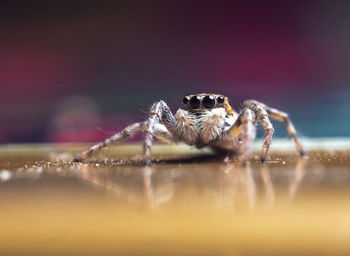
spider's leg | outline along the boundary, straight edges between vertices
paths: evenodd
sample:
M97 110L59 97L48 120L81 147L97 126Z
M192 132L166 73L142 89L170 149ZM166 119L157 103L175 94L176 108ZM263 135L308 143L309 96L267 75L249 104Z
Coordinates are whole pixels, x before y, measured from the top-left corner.
M273 118L284 123L288 132L290 136L294 140L296 147L301 156L305 155L305 151L303 147L300 142L299 138L298 138L296 130L293 124L289 118L287 113L281 111L273 108L271 108L262 103L252 100L248 100L244 102L244 106L249 106L253 104L262 106L272 118Z
M124 140L132 136L137 132L141 130L144 124L143 122L138 122L128 126L121 131L101 142L93 146L79 154L75 157L74 162L78 162L82 161L88 157L92 154L102 149L103 148Z
M155 128L155 132L154 132L153 136L160 141L166 143L173 143L178 142L178 138L177 140L167 129L163 124L159 123L158 123Z
M244 108L235 122L231 127L224 135L225 141L226 140L234 138L242 134L241 141L241 142L243 146L243 151L240 160L245 164L249 159L250 152L252 147L253 139L254 141L256 131L255 130L255 116L254 112L250 109L246 108ZM227 136L228 134L228 138L225 138Z
M274 131L274 129L270 120L267 112L263 106L259 104L254 103L254 102L250 104L246 101L244 104L245 107L250 109L254 112L257 119L262 125L265 131L265 137L262 151L261 156L261 162L265 162L271 144Z
M175 130L176 125L176 121L169 108L163 100L158 102L154 103L151 109L149 119L145 122L144 131L144 139L143 150L144 164L148 166L151 162L151 153L152 139L156 132L156 128L160 121L161 121L170 132Z
M242 132L243 136L243 152L241 156L242 163L246 163L249 159L249 157L252 146L253 141L255 137L256 132L255 129L255 116L253 112L249 109L243 109L240 115L240 118L243 128Z

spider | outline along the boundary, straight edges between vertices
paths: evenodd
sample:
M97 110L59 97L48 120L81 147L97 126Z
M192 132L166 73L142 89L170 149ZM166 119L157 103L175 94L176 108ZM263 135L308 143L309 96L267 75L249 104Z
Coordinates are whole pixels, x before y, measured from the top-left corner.
M239 155L239 160L244 164L248 162L253 140L255 137L255 127L257 122L261 123L265 131L265 135L264 142L261 154L261 162L264 163L268 154L274 131L269 117L276 119L284 123L290 136L294 139L298 152L303 156L305 152L296 134L296 130L288 117L287 113L269 107L264 104L254 100L245 100L243 106L239 113L235 112L229 104L228 98L220 94L201 93L183 97L183 108L178 109L174 117L166 103L162 100L153 104L150 111L148 119L143 122L139 122L129 125L121 131L81 153L75 157L74 162L81 162L100 149L125 140L131 137L137 132L142 131L144 136L143 143L143 160L145 165L151 164L151 149L153 137L166 142L182 142L200 148L208 146L218 153L226 153Z

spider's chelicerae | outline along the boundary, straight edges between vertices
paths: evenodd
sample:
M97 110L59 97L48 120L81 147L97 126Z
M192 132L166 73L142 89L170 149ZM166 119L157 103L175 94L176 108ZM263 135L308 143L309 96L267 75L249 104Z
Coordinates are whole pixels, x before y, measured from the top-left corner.
M294 139L297 149L301 155L306 154L296 134L296 131L292 123L289 119L287 113L269 107L264 104L254 100L246 100L243 105L243 109L238 113L233 110L229 104L228 98L223 95L217 94L202 93L186 96L183 100L183 108L178 109L174 117L165 101L161 101L154 103L150 111L149 118L143 122L138 122L128 126L118 133L102 142L95 145L75 157L74 161L78 162L82 161L95 152L105 147L125 140L133 135L138 131L142 131L144 136L143 147L143 157L145 165L151 164L151 149L153 137L163 141L172 142L181 142L201 148L208 146L217 152L235 153L240 154L240 159L244 164L249 160L249 156L253 141L255 137L255 127L257 122L261 123L265 131L265 137L260 161L265 162L271 142L274 130L269 117L282 121L285 125L290 136Z

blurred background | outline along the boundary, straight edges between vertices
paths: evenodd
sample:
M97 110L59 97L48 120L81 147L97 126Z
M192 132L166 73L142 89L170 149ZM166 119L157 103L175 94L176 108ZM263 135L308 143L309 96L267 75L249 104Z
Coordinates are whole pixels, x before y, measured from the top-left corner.
M237 110L244 99L253 98L290 113L291 118L300 134L305 137L335 137L350 136L348 116L350 112L350 1L134 1L2 1L0 7L0 143L43 142L79 142L100 140L133 122L143 120L153 102L162 99L168 102L174 113L181 106L183 95L203 92L222 93L229 97L231 105ZM285 129L275 121L277 137L287 137Z

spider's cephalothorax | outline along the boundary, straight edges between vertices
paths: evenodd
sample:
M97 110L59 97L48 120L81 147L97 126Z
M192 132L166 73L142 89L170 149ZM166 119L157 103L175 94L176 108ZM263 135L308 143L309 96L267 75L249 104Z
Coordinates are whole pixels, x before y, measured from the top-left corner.
M287 113L269 107L262 103L252 100L248 100L243 103L244 108L238 113L232 110L227 98L223 95L206 93L201 93L187 96L183 98L183 102L184 106L178 110L174 116L165 102L161 101L154 103L151 109L149 118L146 121L133 124L127 127L122 131L100 143L93 146L76 157L74 161L81 161L87 158L91 154L102 148L124 140L139 131L143 131L144 135L144 141L143 145L144 155L144 162L148 165L151 161L151 156L150 151L153 137L166 142L181 142L201 148L205 146L209 146L217 152L237 153L241 154L241 159L244 163L248 161L252 143L255 137L255 128L256 122L261 123L265 131L265 138L260 161L264 162L267 156L271 142L274 130L270 121L270 117L276 119L285 123L288 133L294 140L297 148L301 155L306 154L297 136L295 128L289 119Z
M211 142L217 140L220 136L225 128L229 128L237 117L239 115L233 112L228 102L228 100L224 95L202 93L200 94L191 95L184 97L183 101L184 107L178 110L175 116L176 122L175 128L165 126L173 132L178 140L186 143L190 145L194 145L200 148L207 145Z

